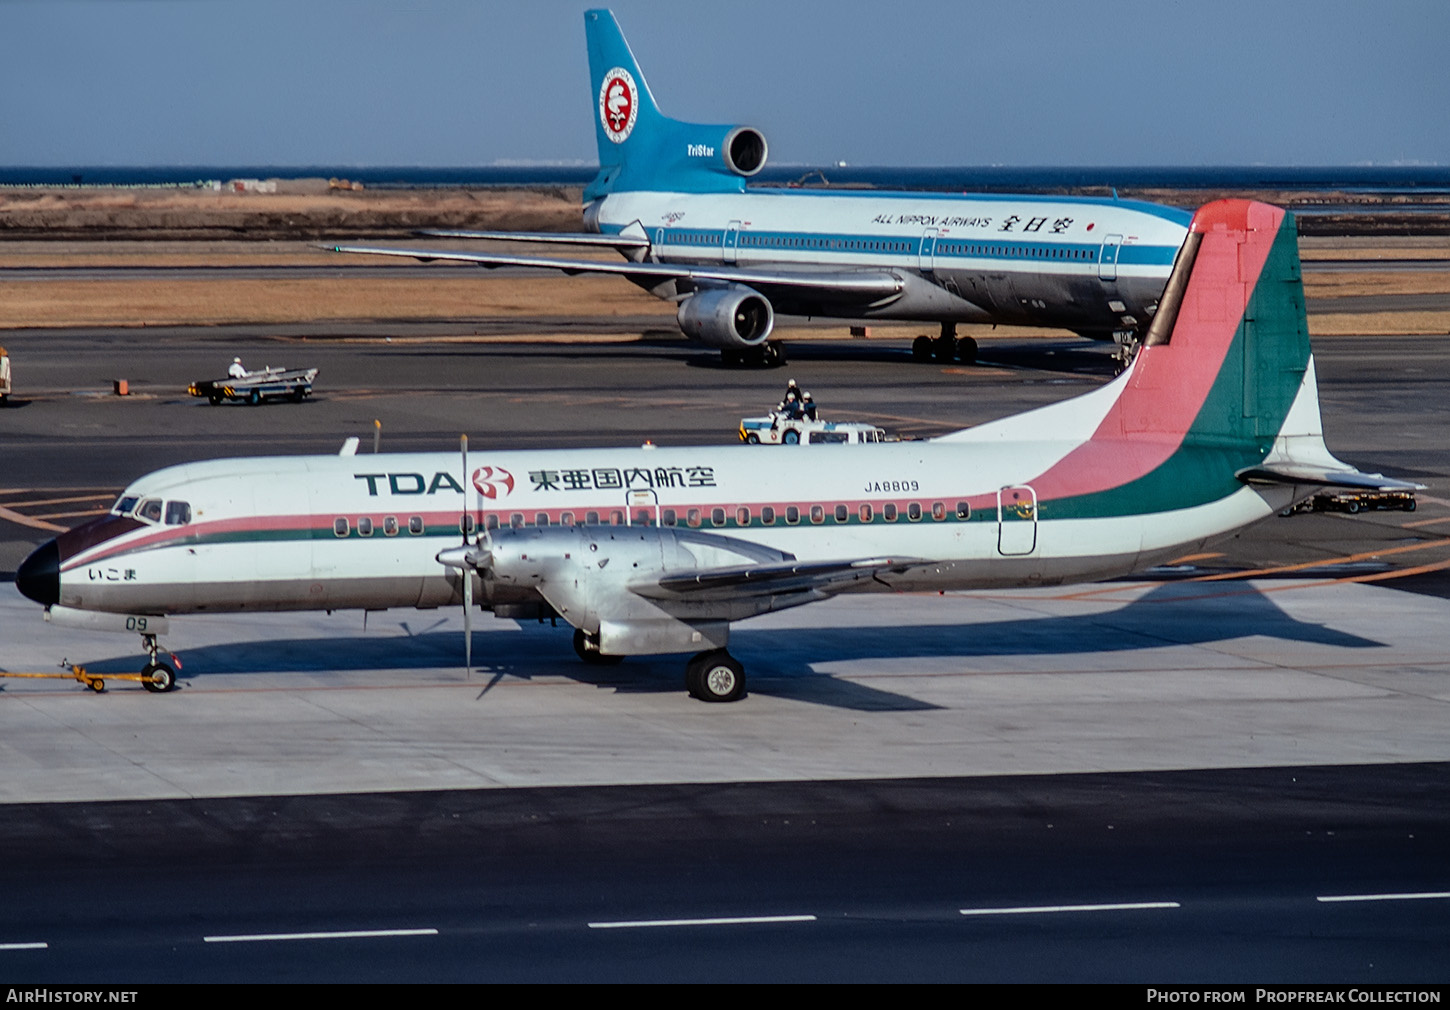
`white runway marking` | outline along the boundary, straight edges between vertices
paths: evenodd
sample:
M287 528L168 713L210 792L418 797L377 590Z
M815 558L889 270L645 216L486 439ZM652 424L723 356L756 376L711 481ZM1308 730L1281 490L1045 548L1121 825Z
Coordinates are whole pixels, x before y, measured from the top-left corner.
M0 943L0 950L17 950L40 949L47 949L49 945L45 942L19 942L15 943Z
M1141 902L1137 903L1116 903L1048 906L1035 906L959 909L960 914L965 916L986 915L1001 915L1088 912L1157 909L1174 909L1182 907L1176 902Z
M413 936L437 935L438 930L434 928L423 929L397 929L294 933L204 936L204 942L211 943L338 939Z
M1438 899L1450 899L1450 891L1438 892L1366 894L1353 895L1318 896L1316 900L1323 903L1344 902L1383 901Z
M762 924L796 922L813 922L818 918L814 915L783 915L777 916L720 917L712 918L653 920L614 921L592 922L588 923L589 928L594 929L666 927L713 925Z

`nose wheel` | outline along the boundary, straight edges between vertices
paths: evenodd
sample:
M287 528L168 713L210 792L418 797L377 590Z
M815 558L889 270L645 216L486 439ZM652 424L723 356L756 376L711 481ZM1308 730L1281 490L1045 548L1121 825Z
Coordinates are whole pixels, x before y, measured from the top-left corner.
M149 655L149 661L141 671L142 685L148 691L154 693L165 693L174 690L176 683L176 672L173 667L159 659L159 646L155 635L145 633L143 637L143 645ZM169 657L180 666L174 655Z

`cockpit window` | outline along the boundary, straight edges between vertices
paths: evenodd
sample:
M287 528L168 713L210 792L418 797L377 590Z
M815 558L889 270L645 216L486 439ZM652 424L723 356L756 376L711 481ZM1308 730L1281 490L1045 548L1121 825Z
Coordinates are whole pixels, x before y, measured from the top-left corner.
M160 522L162 518L162 502L158 499L146 499L140 504L135 513L139 518L152 522Z
M110 512L115 515L125 515L130 514L135 507L139 499L139 496L131 495L122 495Z
M191 522L191 507L187 501L170 501L166 504L165 521L166 525L183 525Z

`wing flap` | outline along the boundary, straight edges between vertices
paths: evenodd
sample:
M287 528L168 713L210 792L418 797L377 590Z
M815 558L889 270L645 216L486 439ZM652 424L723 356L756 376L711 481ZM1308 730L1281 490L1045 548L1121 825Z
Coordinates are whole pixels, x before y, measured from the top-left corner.
M718 600L754 598L794 593L818 592L827 594L841 591L853 584L888 573L900 573L928 563L920 559L879 557L825 562L804 562L792 560L774 563L666 573L656 579L631 586L632 591L647 598L665 600Z

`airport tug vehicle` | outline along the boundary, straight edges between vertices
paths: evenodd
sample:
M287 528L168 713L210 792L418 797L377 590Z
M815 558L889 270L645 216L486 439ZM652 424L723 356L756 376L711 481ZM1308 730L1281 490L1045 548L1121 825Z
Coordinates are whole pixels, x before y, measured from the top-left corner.
M260 370L247 372L244 376L195 381L189 384L188 391L193 397L206 397L212 405L219 405L224 401L239 401L255 406L268 399L284 399L299 403L312 394L314 382L319 370L315 368L293 369L268 367Z
M784 445L807 444L851 444L878 443L890 440L884 430L871 424L859 422L838 422L789 417L783 413L775 412L764 417L742 418L738 432L740 440L748 444Z

